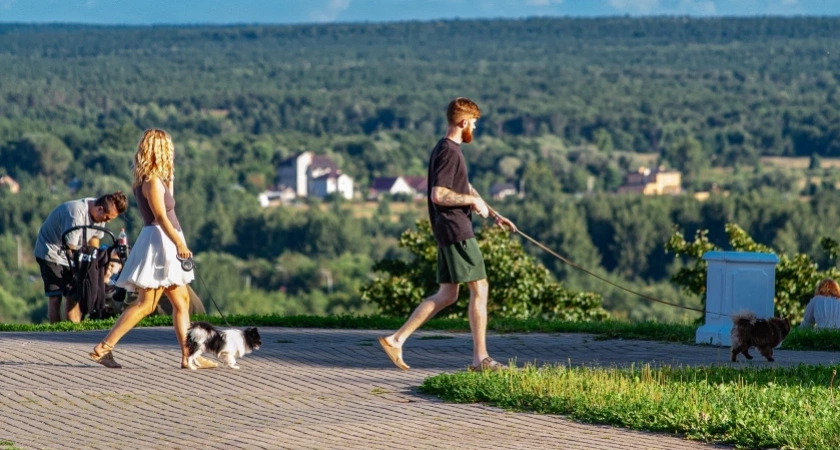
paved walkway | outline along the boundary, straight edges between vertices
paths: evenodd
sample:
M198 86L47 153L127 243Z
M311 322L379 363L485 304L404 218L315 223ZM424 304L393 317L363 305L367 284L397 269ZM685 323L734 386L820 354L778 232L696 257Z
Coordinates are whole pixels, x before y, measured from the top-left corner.
M447 404L414 391L426 376L463 368L471 361L471 343L468 333L418 332L409 342L404 358L413 368L405 373L393 367L376 342L377 331L262 328L263 348L241 360L242 370L213 369L193 372L181 369L172 328L133 329L117 348L115 355L125 368L108 371L89 360L87 354L106 332L42 333L0 333L0 450L13 445L22 449L258 449L461 449L484 448L558 449L698 449L721 448L666 435L638 432L605 426L578 424L557 416L508 412L487 406ZM599 364L608 365L643 361L682 364L727 363L728 349L637 341L599 341L581 334L490 334L487 345L497 360ZM839 353L777 351L779 364L812 363L838 363Z

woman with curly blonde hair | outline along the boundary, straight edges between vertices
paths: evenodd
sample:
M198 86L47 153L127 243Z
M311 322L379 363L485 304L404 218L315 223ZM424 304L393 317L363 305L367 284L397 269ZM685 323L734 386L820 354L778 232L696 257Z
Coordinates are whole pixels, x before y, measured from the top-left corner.
M831 279L824 279L818 285L815 291L815 295L809 302L805 310L803 321L800 326L807 328L814 326L817 328L840 328L840 285L835 281Z
M138 292L138 300L124 311L105 338L94 349L90 356L97 362L109 368L122 367L114 359L112 351L117 342L142 319L155 311L162 294L166 294L173 306L173 324L182 352L181 368L188 368L187 330L190 324L189 309L189 292L187 286L194 278L193 272L182 269L179 259L191 258L192 254L187 245L175 212L175 201L173 197L174 171L174 148L171 138L164 130L150 129L144 132L134 156L133 172L134 176L133 188L139 211L143 217L144 225L135 243L116 284L131 292ZM202 358L199 362L199 368L216 367L215 363Z

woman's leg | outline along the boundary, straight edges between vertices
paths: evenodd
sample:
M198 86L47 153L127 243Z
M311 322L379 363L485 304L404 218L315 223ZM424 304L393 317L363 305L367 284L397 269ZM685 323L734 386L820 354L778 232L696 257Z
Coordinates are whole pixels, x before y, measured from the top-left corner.
M103 355L112 349L126 333L132 329L138 322L150 314L154 311L163 292L163 288L157 289L144 289L139 292L138 301L124 311L104 339L94 349L95 355Z
M165 292L170 301L173 310L172 314L175 333L182 351L182 368L187 368L188 364L189 350L187 344L187 331L190 325L189 306L190 299L188 290L185 284L181 286L171 286L166 288Z

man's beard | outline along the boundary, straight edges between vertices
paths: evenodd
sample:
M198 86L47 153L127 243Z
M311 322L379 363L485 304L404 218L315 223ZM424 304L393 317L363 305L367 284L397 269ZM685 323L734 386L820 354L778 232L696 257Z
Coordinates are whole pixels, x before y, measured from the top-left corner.
M463 128L461 139L462 137L462 142L468 144L473 141L473 135L472 130L468 127L464 129Z

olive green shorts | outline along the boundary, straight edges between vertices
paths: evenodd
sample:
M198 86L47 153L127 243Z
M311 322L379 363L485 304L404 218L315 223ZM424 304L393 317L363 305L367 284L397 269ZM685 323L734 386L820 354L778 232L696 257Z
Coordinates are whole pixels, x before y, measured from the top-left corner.
M479 247L475 238L469 238L467 240L454 244L438 248L437 259L437 283L462 283L479 280L486 278L485 264Z

